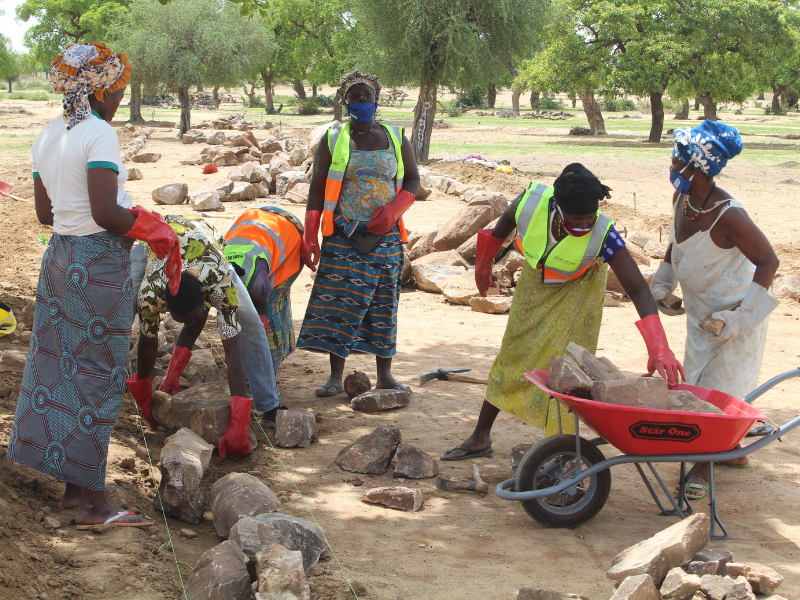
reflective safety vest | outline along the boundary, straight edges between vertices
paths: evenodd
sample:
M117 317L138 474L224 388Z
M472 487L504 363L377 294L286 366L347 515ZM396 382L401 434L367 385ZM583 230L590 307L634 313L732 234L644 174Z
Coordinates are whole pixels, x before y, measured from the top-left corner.
M332 159L326 181L322 219L322 236L334 235L334 222L333 215L341 194L342 186L350 156L351 146L350 123L343 124L336 123L327 130L328 145ZM394 149L397 162L397 170L395 179L396 193L400 192L402 188L404 175L404 165L402 153L403 128L379 124L386 132ZM403 243L408 242L403 221L401 218L398 223Z
M530 265L541 272L544 283L559 283L578 278L597 262L603 247L603 243L614 222L598 209L597 219L590 233L581 237L569 236L560 241L548 252L546 251L548 243L550 222L549 209L554 189L541 184L531 183L519 203L515 215L518 235L517 246Z
M265 206L259 208L247 210L235 222L225 236L226 244L224 248L224 254L227 260L244 270L243 283L248 286L255 270L256 259L263 257L273 275L275 287L299 271L302 267L300 252L303 226L295 216L279 207Z

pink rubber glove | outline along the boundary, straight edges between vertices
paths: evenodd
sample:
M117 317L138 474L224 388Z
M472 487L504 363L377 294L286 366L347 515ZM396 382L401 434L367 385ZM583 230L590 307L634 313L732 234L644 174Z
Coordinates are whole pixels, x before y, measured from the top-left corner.
M482 297L486 297L486 292L493 284L497 282L497 276L492 273L492 268L494 264L494 258L505 240L501 238L497 238L492 235L493 230L485 229L478 232L475 269L475 278L477 287L479 292Z
M135 374L130 378L126 382L136 402L140 409L142 417L147 421L154 431L158 428L152 413L152 375L142 380L138 380L138 374Z
M265 331L267 328L267 324L268 322L265 316L261 315L260 314L259 319L261 320L263 327L264 325Z
M193 354L189 348L175 346L168 367L167 372L160 385L159 390L173 395L181 391L179 379L190 359Z
M414 202L415 198L414 194L405 190L401 190L392 202L376 210L372 215L372 220L367 223L367 227L373 234L382 235L388 233L401 218Z
M669 347L665 332L657 314L652 314L635 323L644 339L649 354L647 370L647 376L651 375L657 370L662 377L666 380L670 388L679 384L681 377L685 382L685 375L683 367Z
M180 284L182 265L179 240L176 233L164 220L160 214L149 211L140 206L127 210L137 217L133 226L125 236L146 242L159 259L168 259L165 268L169 283L169 290L172 295L176 295Z
M231 398L231 417L228 426L219 443L219 457L223 461L229 453L234 456L241 456L249 453L250 449L249 438L248 434L251 415L252 398L246 398L235 396Z
M306 211L305 224L301 244L301 258L306 266L313 272L316 272L316 265L318 264L320 256L320 248L318 238L321 216L320 211Z

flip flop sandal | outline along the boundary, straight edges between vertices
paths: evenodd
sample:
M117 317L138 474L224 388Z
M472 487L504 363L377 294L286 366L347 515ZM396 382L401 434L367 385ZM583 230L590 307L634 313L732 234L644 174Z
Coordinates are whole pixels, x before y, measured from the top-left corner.
M73 512L78 510L79 506L76 506L71 508L67 508L62 506L61 502L60 500L57 506L61 511L69 512ZM119 488L114 487L116 488L110 493L107 492L105 496L106 500L113 498L119 494Z
M389 385L382 389L402 391L413 393L412 389L408 386L406 386L398 382L396 382Z
M339 385L334 383L324 384L319 388L315 391L316 397L327 397L334 396L344 391L343 387Z
M703 498L709 494L709 486L701 484L693 483L687 483L685 486L685 494L686 498L695 500Z
M95 524L77 525L77 530L86 530L96 526L97 525L111 525L115 527L146 527L153 526L155 523L148 521L128 523L130 522L120 522L119 520L128 516L135 516L135 512L131 511L121 511L116 515L108 519L103 524Z
M745 469L749 467L750 466L750 462L748 459L748 462L744 464L740 465L736 464L731 464L727 462L725 462L715 461L715 465L718 465L733 468L741 469Z
M747 432L746 437L751 437L764 436L773 433L776 429L775 427L762 421L759 421L759 423L763 423Z
M444 461L455 461L466 460L491 455L494 451L492 447L477 451L461 446L456 447L440 455L440 459ZM456 450L461 450L467 452L465 455L453 458L446 458L447 454Z

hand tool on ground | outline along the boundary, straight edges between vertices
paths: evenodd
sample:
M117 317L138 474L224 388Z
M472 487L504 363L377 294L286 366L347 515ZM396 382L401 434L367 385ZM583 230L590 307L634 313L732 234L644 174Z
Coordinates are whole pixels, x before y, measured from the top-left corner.
M9 197L15 200L27 202L31 201L20 197L10 194L12 186L4 182L0 181L0 197Z
M488 379L484 377L478 377L466 375L459 375L462 373L471 371L471 369L446 369L440 368L437 371L425 374L420 376L420 386L431 380L436 379L447 381L455 381L469 383L484 384L484 385L488 383Z
M473 463L473 474L476 481L468 482L452 481L439 476L436 479L436 485L438 489L445 491L471 491L481 493L487 493L489 489L489 485L482 480L477 465Z

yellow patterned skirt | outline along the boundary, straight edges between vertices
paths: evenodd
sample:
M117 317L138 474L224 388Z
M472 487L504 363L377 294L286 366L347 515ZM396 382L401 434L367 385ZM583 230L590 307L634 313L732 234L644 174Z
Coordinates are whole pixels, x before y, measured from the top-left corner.
M526 263L515 292L507 326L500 351L490 371L486 399L492 405L544 430L546 436L559 433L557 401L544 393L523 376L529 370L549 369L548 359L565 353L566 346L572 341L595 353L601 324L608 268L605 263L595 265L579 278L564 284L542 284L540 273ZM562 427L565 433L574 433L574 416L562 405L561 415Z

